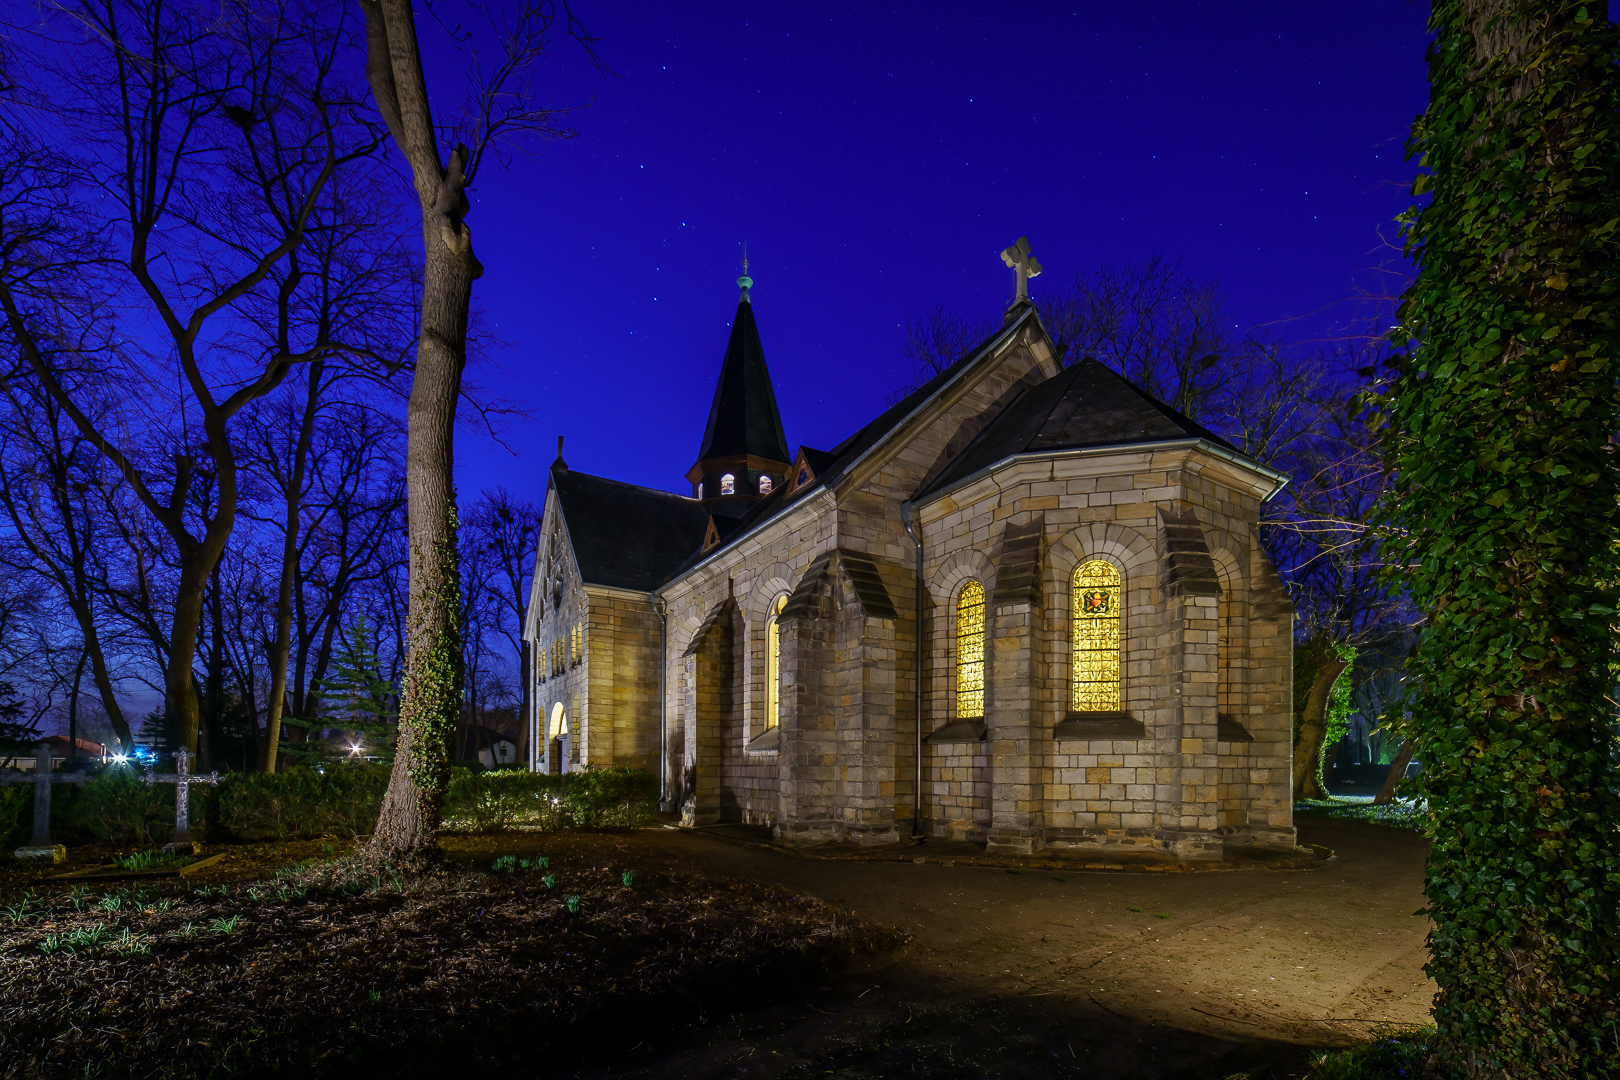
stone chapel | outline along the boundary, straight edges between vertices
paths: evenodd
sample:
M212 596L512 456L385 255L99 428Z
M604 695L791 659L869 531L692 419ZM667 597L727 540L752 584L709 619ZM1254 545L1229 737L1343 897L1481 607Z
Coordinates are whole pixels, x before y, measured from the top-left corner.
M920 834L978 842L994 852L1148 850L1184 859L1219 859L1226 844L1291 849L1292 606L1257 537L1260 509L1288 481L1091 358L1061 367L1017 269L1018 294L998 331L833 448L788 447L762 346L746 274L701 443L680 495L552 465L526 626L529 767L550 772L626 763L660 774L663 807L691 826L730 821L768 825L783 842L881 844Z

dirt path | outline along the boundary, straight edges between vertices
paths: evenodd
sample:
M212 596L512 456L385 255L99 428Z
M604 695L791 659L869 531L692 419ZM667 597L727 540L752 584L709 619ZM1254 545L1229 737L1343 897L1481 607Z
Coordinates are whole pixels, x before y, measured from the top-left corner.
M1138 875L809 860L741 847L680 831L644 832L636 838L677 861L786 885L911 933L916 941L902 953L853 974L809 1003L788 1004L749 1018L745 1003L718 1003L709 1024L694 1027L688 1047L598 1076L912 1076L908 1067L880 1064L891 1045L912 1037L919 1008L929 1045L963 1028L1004 1029L995 1039L1036 1041L1004 1052L1022 1061L1008 1076L1167 1077L1288 1076L1302 1060L1304 1046L1342 1045L1392 1027L1425 1024L1434 987L1422 971L1427 921L1417 916L1426 843L1412 834L1356 823L1310 819L1300 822L1301 839L1335 848L1338 860L1318 870ZM929 1051L919 1043L898 1061L917 1064L915 1075L940 1074L941 1066L922 1068ZM976 1046L993 1063L998 1054L975 1034L950 1053L970 1056ZM961 1075L990 1075L965 1064ZM1029 1068L1052 1055L1051 1069Z

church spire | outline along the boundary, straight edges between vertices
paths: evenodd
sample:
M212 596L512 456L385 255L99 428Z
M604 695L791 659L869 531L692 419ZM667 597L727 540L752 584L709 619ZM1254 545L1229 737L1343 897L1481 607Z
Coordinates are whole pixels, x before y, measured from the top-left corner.
M704 499L716 514L740 515L751 503L783 482L792 465L750 298L753 281L748 275L745 255L744 272L738 279L741 295L722 363L699 456L687 475L696 497Z
M750 302L750 290L753 285L753 280L748 274L749 261L747 255L747 247L745 241L743 247L743 256L741 261L742 269L742 274L736 281L741 291L740 302L745 303Z

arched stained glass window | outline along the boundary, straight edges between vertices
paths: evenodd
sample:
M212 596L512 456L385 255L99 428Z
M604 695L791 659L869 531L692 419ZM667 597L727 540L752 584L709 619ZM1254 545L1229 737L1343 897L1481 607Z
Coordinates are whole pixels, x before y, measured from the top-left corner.
M1116 712L1121 710L1120 668L1121 613L1123 600L1120 572L1112 563L1100 560L1083 562L1076 570L1072 582L1073 628L1072 711L1077 712Z
M779 725L781 708L780 691L780 615L788 598L784 595L778 597L772 604L766 625L765 728L771 728Z
M957 702L956 715L958 719L982 717L984 713L984 661L985 595L981 582L970 580L963 585L958 597L957 614Z

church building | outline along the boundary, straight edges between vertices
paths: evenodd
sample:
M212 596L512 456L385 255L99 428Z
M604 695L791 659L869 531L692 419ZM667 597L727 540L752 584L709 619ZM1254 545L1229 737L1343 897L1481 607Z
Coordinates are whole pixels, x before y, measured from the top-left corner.
M766 825L785 843L889 844L917 834L976 842L995 852L1152 851L1184 859L1219 859L1226 845L1291 849L1292 606L1258 539L1261 506L1288 480L1090 358L1062 367L1023 283L1039 269L1022 241L1004 253L1018 287L1001 329L836 446L791 448L784 434L746 277L701 441L680 495L552 465L527 621L529 767L554 772L623 763L658 773L664 808L692 826L731 821Z

